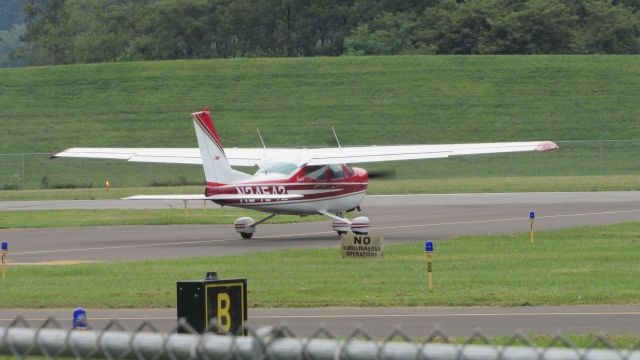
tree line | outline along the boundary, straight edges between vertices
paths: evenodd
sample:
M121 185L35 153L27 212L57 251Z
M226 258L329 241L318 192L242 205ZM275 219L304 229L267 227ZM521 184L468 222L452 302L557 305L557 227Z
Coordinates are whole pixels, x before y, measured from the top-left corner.
M22 9L24 21L19 44L11 51L11 60L22 64L33 65L144 60L249 57L280 57L408 54L638 54L640 48L640 0L375 0L12 0L18 1Z

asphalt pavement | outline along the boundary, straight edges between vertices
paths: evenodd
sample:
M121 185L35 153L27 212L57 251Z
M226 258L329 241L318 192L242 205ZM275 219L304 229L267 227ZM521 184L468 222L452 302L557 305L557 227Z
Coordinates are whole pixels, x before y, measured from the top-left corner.
M580 193L531 193L367 196L362 206L363 214L371 219L374 232L385 236L385 243L420 242L429 239L443 239L464 234L493 234L529 231L529 211L537 213L536 228L542 230L640 220L640 192L585 192ZM338 247L338 237L331 229L331 220L321 222L260 225L253 240L242 240L233 229L233 225L117 226L34 229L0 229L0 239L10 242L9 265L58 263L65 264L74 262L212 256L293 248ZM525 334L584 333L592 332L619 333L640 333L640 306L569 306L565 307L379 308L263 309L249 309L249 323L253 328L285 322L298 336L309 336L321 325L337 336L348 336L360 323L374 338L389 335L397 323L410 336L426 338L438 327L451 336L468 336L478 329L487 335L509 335L519 331ZM71 209L113 209L182 207L182 202L100 200L96 201L66 201L0 202L0 217L2 210ZM91 323L98 329L112 318L119 318L128 329L135 329L143 320L148 320L161 330L171 330L175 325L175 309L134 310L130 309L88 309ZM37 324L50 314L59 320L68 327L71 310L18 310L0 310L0 325L7 325L18 313ZM201 208L202 203L192 202L193 212Z
M478 331L487 336L512 335L519 333L525 335L570 333L575 334L592 333L621 334L638 334L640 330L640 306L560 306L556 307L428 307L406 308L345 308L265 309L249 309L247 325L255 330L263 326L284 325L299 337L309 337L321 327L335 336L342 337L350 336L360 325L371 337L385 338L397 328L410 337L425 339L438 330L450 337L467 337ZM96 329L103 329L114 317L127 331L133 331L146 321L150 323L160 331L171 331L177 325L175 309L87 309L89 324ZM73 309L0 310L0 326L7 326L17 315L21 315L34 327L40 326L48 317L54 317L63 328L70 328Z
M469 234L496 234L529 231L529 211L535 211L537 215L536 226L537 231L586 225L607 224L640 220L640 192L584 192L580 193L532 193L368 196L362 205L363 213L371 219L373 232L384 235L386 244L440 239ZM0 239L9 241L11 249L10 262L16 264L49 263L59 261L66 262L172 258L214 256L289 248L304 248L338 246L339 237L331 230L331 220L318 222L285 224L263 224L258 227L252 240L244 240L234 231L232 223L225 225L112 226L30 229L0 229ZM9 202L0 202L0 209L58 209L62 208L99 209L182 206L181 202L174 203L159 201L98 200L94 201ZM202 203L194 202L192 212L201 209Z

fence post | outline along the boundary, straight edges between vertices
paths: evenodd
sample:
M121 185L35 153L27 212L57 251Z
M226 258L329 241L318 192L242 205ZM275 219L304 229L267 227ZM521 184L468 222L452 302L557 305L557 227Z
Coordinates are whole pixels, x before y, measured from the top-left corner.
M21 185L21 189L24 190L25 188L25 155L23 152L22 157L22 170Z
M600 140L600 172L601 174L599 175L603 176L604 175L604 171L603 148L603 140Z

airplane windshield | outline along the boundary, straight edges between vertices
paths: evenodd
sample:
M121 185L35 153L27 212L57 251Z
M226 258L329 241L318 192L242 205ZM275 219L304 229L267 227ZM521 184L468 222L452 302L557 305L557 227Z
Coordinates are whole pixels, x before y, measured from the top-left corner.
M283 162L279 162L267 166L267 167L260 169L256 174L269 174L276 173L285 175L289 174L297 168L296 164Z

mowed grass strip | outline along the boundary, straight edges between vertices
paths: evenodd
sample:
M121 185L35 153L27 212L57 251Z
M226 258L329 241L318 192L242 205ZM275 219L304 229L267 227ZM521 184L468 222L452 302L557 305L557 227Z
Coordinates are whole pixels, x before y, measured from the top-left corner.
M635 191L640 190L640 177L635 175L621 175L617 176L568 176L508 177L433 179L377 180L370 181L367 195L392 194L437 193L470 193L493 192L539 192L562 191L570 192L577 191ZM203 186L183 186L176 187L111 188L108 192L101 188L79 189L17 190L0 191L0 201L45 200L83 200L116 199L139 194L193 194L202 192ZM194 206L195 202L190 202L188 206Z
M640 222L614 225L539 232L535 244L529 244L529 233L494 236L471 236L435 241L434 272L434 291L428 291L426 284L426 266L423 241L396 245L388 238L384 259L341 259L337 239L335 247L323 249L289 250L218 257L112 262L64 266L9 266L7 280L0 283L0 305L4 308L92 307L121 308L175 307L175 281L201 279L207 271L217 271L222 278L248 277L249 303L251 307L393 306L507 306L605 304L639 304L640 298L638 255L640 250ZM19 263L19 256L8 259ZM215 254L216 248L211 246L210 252Z
M232 224L237 217L250 216L257 220L267 215L256 211L240 209L195 209L190 209L140 209L90 210L64 210L2 211L0 219L0 229L13 228L73 227L82 226L129 225L145 225L198 224L202 225L213 224ZM305 217L286 215L280 215L270 219L270 223L287 223L326 220L324 216L311 216Z
M618 335L589 333L591 334L562 334L561 336L576 348L601 349L610 349L610 344L619 349L636 349L640 340L640 334L628 334ZM548 347L568 347L558 340L558 335L546 335L530 334L526 337L532 345L545 348ZM516 339L512 336L497 336L488 338L490 342L498 346L529 346L520 339ZM469 343L469 338L455 338L450 340L456 343ZM470 344L474 344L485 345L483 339L477 339ZM443 339L436 339L437 342ZM601 341L605 338L606 342Z
M640 139L640 92L635 91L640 80L640 58L636 56L558 56L407 56L270 59L237 59L165 61L0 69L0 124L7 135L0 144L1 155L26 152L53 153L72 147L197 147L190 114L209 104L224 147L262 147L255 129L259 128L268 147L299 147L336 146L331 126L335 129L343 146L364 145L427 144L539 140L558 140L561 150L547 154L504 154L385 164L370 169L392 169L398 179L517 176L635 175L640 169L636 155L640 150L640 142L573 143L565 141L601 139ZM108 177L114 186L132 187L139 186L196 184L204 182L201 167L170 164L135 164L105 160L67 159L49 160L47 156L0 155L0 189L56 188L101 186Z

